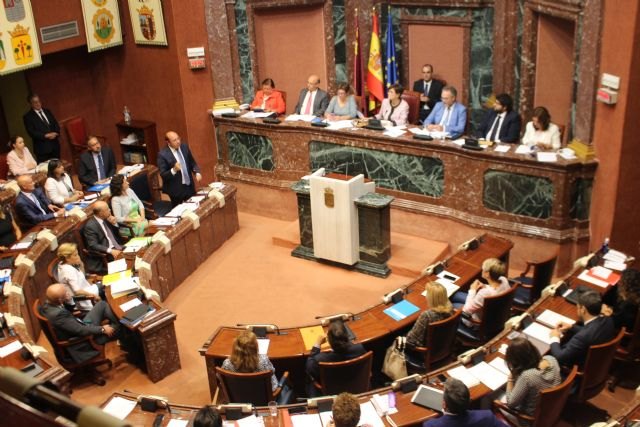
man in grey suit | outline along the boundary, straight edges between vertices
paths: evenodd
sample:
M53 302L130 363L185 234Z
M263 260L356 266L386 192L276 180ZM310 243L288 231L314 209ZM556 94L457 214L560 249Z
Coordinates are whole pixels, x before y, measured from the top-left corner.
M120 326L117 319L108 304L104 301L100 301L80 320L64 307L64 303L68 298L66 286L60 284L52 284L46 290L47 302L40 308L41 314L45 316L54 327L57 337L62 340L70 340L77 337L94 336L94 341L99 344L103 344L118 337ZM67 347L67 355L74 363L82 363L96 356L100 353L87 342L83 342ZM104 320L108 320L110 324L100 325Z
M294 112L295 114L314 115L318 117L322 117L329 104L329 98L327 92L319 89L320 79L317 75L312 75L308 77L307 88L301 90Z

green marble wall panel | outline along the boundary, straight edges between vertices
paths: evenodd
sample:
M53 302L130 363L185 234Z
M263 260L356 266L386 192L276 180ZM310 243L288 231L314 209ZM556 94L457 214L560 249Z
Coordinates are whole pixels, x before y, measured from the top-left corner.
M272 142L269 138L262 136L237 132L227 132L226 134L228 145L229 157L229 161L231 165L267 171L273 171L274 167Z
M592 192L593 184L593 178L579 178L572 184L571 193L570 218L578 220L588 220L589 216Z
M345 13L344 0L333 0L333 20L334 42L336 77L336 82L339 83L344 82L349 83L347 72L347 59L346 50L347 46L346 39L346 32Z
M241 103L250 103L253 99L255 93L253 85L253 73L250 52L250 43L248 31L248 22L246 10L246 0L236 0L234 9L235 13L235 22L236 28L237 46L239 58L239 72L241 79L241 83L243 99Z
M519 174L495 170L489 170L484 174L483 189L483 203L486 208L492 210L543 219L551 217L554 195L554 188L550 179L542 177Z
M310 146L310 168L314 171L322 167L326 167L327 171L350 175L364 174L368 178L374 180L377 186L390 189L435 197L441 197L444 192L444 165L440 159L431 157L424 157L360 148L315 141L311 141Z

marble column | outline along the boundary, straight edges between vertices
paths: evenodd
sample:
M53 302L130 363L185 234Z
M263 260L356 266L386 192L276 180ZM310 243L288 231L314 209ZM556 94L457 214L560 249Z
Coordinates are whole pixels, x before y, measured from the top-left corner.
M205 0L205 6L206 22L208 38L210 64L214 89L215 99L235 98L234 83L234 65L232 59L232 55L226 54L222 52L233 52L237 50L235 45L232 41L234 27L229 25L230 19L232 23L236 18L233 16L228 16L226 2L218 0Z
M292 251L292 256L307 259L315 260L313 245L313 235L311 213L310 186L308 180L300 180L292 185L291 189L296 193L298 205L299 228L300 234L300 245Z

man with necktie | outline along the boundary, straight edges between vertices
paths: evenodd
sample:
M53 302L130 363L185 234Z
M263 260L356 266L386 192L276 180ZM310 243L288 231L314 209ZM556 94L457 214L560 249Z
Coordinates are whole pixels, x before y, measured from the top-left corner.
M41 100L37 94L30 94L27 99L32 108L23 116L23 122L25 127L33 142L33 146L36 159L39 163L52 158L60 158L60 145L59 141L60 127L58 122L51 111L42 107Z
M167 194L170 198L173 206L177 206L195 194L195 185L194 180L199 183L202 178L199 168L186 142L182 142L180 137L175 131L168 131L165 135L165 141L167 145L158 154L158 159L157 163L163 183L163 192Z
M456 102L457 96L457 90L452 86L445 86L442 91L441 101L437 103L427 118L424 122L426 129L430 131L443 132L447 133L450 138L455 139L464 133L466 126L466 107L460 103Z
M420 109L419 118L420 122L424 121L436 104L441 98L442 91L444 84L440 81L432 78L433 74L433 66L430 64L425 64L422 68L422 77L414 82L412 91L420 93Z
M87 248L91 254L87 257L86 264L87 270L91 273L104 275L107 271L103 258L100 254L106 255L109 262L120 257L123 248L116 219L112 214L107 203L103 201L96 201L93 206L93 217L89 219L81 231Z
M518 143L520 138L521 124L521 120L519 114L513 110L513 100L510 95L504 93L496 96L496 100L492 109L486 113L481 123L478 128L477 136L488 141L508 143Z
M321 89L319 89L320 79L317 75L311 75L307 80L307 87L300 91L299 98L294 111L295 114L312 115L319 117L323 116L329 104L329 98L327 93Z
M82 184L89 187L104 179L109 178L115 174L116 170L116 163L113 151L107 146L102 147L97 137L92 135L87 138L87 145L88 151L81 154L78 166L78 177Z
M36 188L31 175L20 175L17 179L17 183L21 191L16 198L15 207L16 214L20 220L20 224L24 229L28 229L39 223L58 217L64 216L64 210L54 205L47 197L41 188Z

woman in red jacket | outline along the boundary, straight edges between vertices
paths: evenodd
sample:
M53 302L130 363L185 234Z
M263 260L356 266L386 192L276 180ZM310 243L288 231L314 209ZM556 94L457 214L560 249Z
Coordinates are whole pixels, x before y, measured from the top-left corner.
M254 100L251 105L251 110L260 109L266 112L274 112L279 115L285 113L286 108L284 100L281 92L275 89L274 81L270 78L267 78L262 81L262 90L258 91Z

